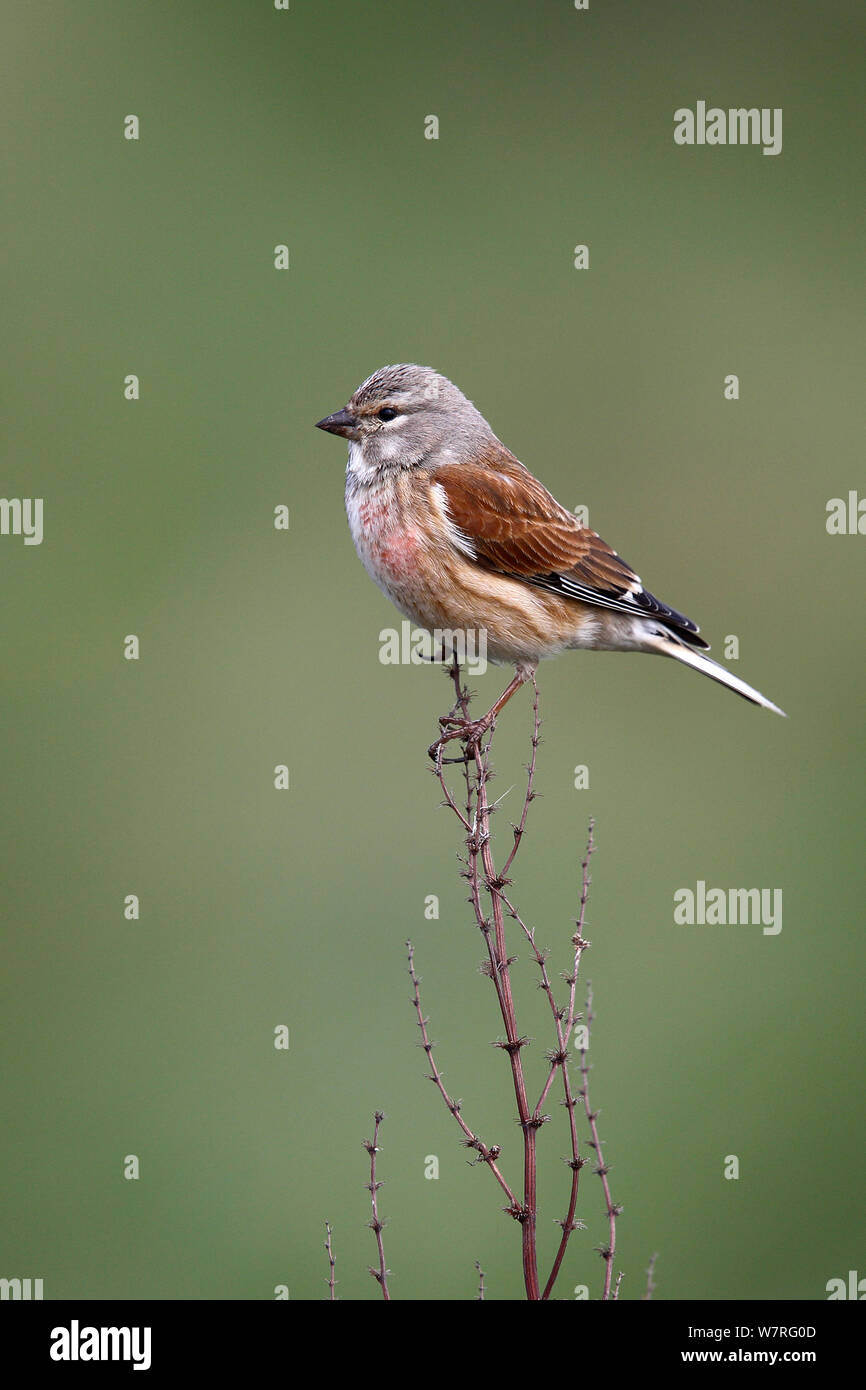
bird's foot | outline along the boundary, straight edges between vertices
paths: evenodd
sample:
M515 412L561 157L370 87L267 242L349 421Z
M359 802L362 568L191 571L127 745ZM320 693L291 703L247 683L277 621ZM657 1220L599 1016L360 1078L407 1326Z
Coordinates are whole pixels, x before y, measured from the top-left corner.
M445 764L463 764L475 760L481 740L491 727L493 720L489 715L479 720L471 721L449 715L440 718L439 723L443 731L440 737L428 749L428 755L438 768ZM461 755L456 757L442 757L443 750L447 744L458 738L463 745Z

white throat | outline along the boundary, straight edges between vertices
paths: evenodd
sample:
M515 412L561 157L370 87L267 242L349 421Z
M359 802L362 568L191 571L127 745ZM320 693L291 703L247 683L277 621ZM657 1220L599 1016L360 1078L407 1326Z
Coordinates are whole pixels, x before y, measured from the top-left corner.
M373 481L376 475L376 469L371 467L365 462L363 450L361 444L355 441L350 441L348 453L347 474L359 484L368 484Z

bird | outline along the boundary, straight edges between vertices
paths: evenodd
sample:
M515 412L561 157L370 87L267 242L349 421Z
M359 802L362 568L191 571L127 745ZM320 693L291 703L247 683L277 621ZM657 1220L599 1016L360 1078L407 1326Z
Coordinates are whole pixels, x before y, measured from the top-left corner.
M485 716L470 723L456 719L429 752L439 758L443 744L457 736L477 743L522 684L534 680L539 661L570 649L650 653L672 658L720 683L755 705L785 715L772 701L705 654L709 647L693 621L655 597L625 560L553 496L532 472L500 441L483 415L453 382L430 367L405 363L380 367L357 388L345 406L315 423L317 428L348 440L345 500L350 530L359 556L367 572L398 610L427 632L473 631L485 634L487 656L495 663L514 665L515 676Z

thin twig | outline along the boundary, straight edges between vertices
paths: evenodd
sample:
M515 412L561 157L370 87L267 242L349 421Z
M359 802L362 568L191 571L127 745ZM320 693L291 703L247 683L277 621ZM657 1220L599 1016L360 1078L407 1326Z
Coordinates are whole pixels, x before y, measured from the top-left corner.
M326 1239L325 1248L328 1256L329 1264L329 1275L328 1284L330 1301L336 1301L335 1286L337 1281L335 1279L335 1257L333 1253L332 1242L332 1229L329 1223L326 1222Z
M581 1071L583 1078L582 1096L592 1136L590 1146L595 1150L598 1161L594 1171L601 1178L607 1210L609 1229L608 1245L598 1250L605 1261L605 1278L602 1298L607 1301L610 1297L612 1276L616 1250L616 1219L623 1208L615 1206L612 1200L608 1179L609 1167L604 1164L601 1142L596 1123L599 1111L593 1111L590 1102L588 1080L589 1066L587 1059L592 1024L594 1019L592 1011L593 993L590 981L587 990L586 1019L586 1042L581 1051Z
M476 1301L485 1301L485 1273L481 1267L480 1262L476 1261L475 1266L479 1276L479 1286Z
M459 717L467 726L467 733L461 739L467 800L466 814L461 811L445 781L441 748L434 768L448 806L454 811L466 832L467 856L463 873L470 885L470 901L489 956L484 969L493 982L507 1039L495 1045L508 1052L518 1112L524 1139L524 1175L523 1200L509 1209L521 1225L524 1279L528 1299L539 1299L536 1247L536 1172L535 1137L539 1122L530 1109L520 1053L529 1040L519 1036L509 974L510 959L507 955L501 892L505 880L495 872L490 833L491 808L487 788L490 779L489 750L495 727L495 720L486 734L487 742L469 731L469 691L461 685L456 657L447 672L455 687L455 703L446 719L439 722L442 728ZM482 885L490 900L492 922L488 918L482 904Z
M492 906L494 939L493 958L494 981L506 1034L506 1042L496 1044L508 1053L519 1119L524 1141L524 1196L521 1217L524 1280L528 1299L535 1302L540 1297L537 1269L536 1233L537 1198L536 1134L541 1122L530 1109L520 1050L530 1041L518 1033L509 969L512 962L507 953L503 911L502 880L496 873L489 830L490 810L487 788L490 777L489 742L484 750L477 744L472 745L476 766L476 795L478 834L470 837L470 856L476 898L479 873L479 852L484 876L484 885ZM485 935L490 945L489 923Z
M540 741L539 692L534 678L532 751L527 768L526 790L517 824L512 824L513 841L500 872L495 868L490 821L504 798L492 801L488 789L492 776L490 756L496 720L482 733L470 722L470 692L461 683L456 658L447 671L454 686L454 704L439 725L459 740L463 758L442 759L440 746L434 769L446 802L465 831L466 852L461 871L469 886L469 900L488 955L482 969L493 983L506 1037L495 1045L508 1053L524 1151L523 1202L517 1202L492 1160L499 1157L499 1147L488 1149L466 1125L456 1104L450 1099L434 1061L421 1005L410 945L409 967L415 993L414 1001L433 1080L463 1130L466 1142L494 1172L509 1201L508 1211L521 1223L524 1279L528 1299L549 1299L560 1270L572 1231L584 1226L575 1216L580 1171L587 1160L580 1156L576 1114L579 1095L584 1097L599 1161L611 1227L604 1297L610 1297L615 1247L615 1216L594 1123L588 1104L586 1051L582 1052L583 1089L575 1095L569 1073L569 1050L576 1021L576 991L582 954L590 944L583 936L590 880L589 864L594 848L592 821L582 868L582 888L571 972L563 976L569 988L566 1006L557 1005L545 953L536 945L535 932L526 925L507 893L509 874L525 834L530 803L534 800L537 752ZM566 1217L560 1223L562 1234L550 1274L542 1292L538 1277L536 1241L537 1204L536 1131L550 1118L542 1111L558 1071L561 1076L571 1140L571 1189ZM533 955L553 1017L556 1047L547 1053L548 1069L536 1105L530 1107L521 1053L530 1041L519 1033L509 970L516 958L508 956L504 920L506 913L518 923ZM460 807L446 780L443 764L461 762L465 789L465 810Z
M654 1275L655 1265L658 1258L657 1252L651 1256L646 1272L647 1278L646 1290L643 1296L643 1301L650 1301L656 1288L654 1280Z
M572 938L574 957L571 973L564 978L569 986L569 999L564 1024L557 1018L558 1051L551 1060L551 1080L555 1064L561 1068L564 1093L563 1103L568 1113L571 1144L571 1157L566 1161L572 1174L569 1204L565 1219L561 1221L562 1235L550 1274L542 1296L545 1300L549 1298L560 1270L571 1234L576 1229L585 1229L584 1223L577 1221L575 1216L580 1172L587 1160L580 1156L576 1116L577 1099L572 1092L568 1064L571 1035L576 1021L575 1007L576 987L583 951L591 944L582 937L590 884L589 864L594 848L594 821L590 819L586 850L582 865L582 886L578 917L575 922L576 930Z
M439 782L447 804L460 821L467 833L472 831L472 817L471 794L469 787L469 759L465 760L464 765L467 787L467 810L465 816L459 808L444 777L441 749L432 770ZM455 655L451 666L447 668L447 674L453 681L455 688L455 702L444 722L440 720L440 726L458 716L468 723L470 698L469 689L460 685L460 669Z
M595 850L594 833L595 821L591 818L589 822L586 852L581 866L582 872L582 884L578 918L575 923L576 931L572 939L575 949L574 968L570 976L566 977L566 981L570 986L569 1003L567 1019L567 1032L570 1036L576 1017L576 991L578 976L578 968L582 952L590 943L583 939L583 930L586 924L586 911L591 883L590 866L591 857Z
M519 848L523 837L530 803L535 799L534 781L541 723L539 716L539 692L534 676L532 680L534 693L533 709L534 727L530 762L527 768L527 788L520 819L517 826L512 826L514 842L503 866L502 874L503 878L507 875Z
M509 1201L508 1214L515 1215L520 1209L520 1205L497 1165L496 1161L501 1151L498 1145L488 1146L469 1128L461 1113L461 1102L452 1100L445 1087L433 1054L433 1045L429 1038L427 1027L429 1020L423 1014L420 996L420 980L414 969L414 949L411 942L407 941L408 955L408 969L413 988L413 1000L422 1037L421 1047L425 1052L430 1068L429 1078L437 1087L448 1109L455 1118L465 1137L464 1142L466 1147L475 1150L479 1157L474 1162L487 1164Z
M379 1151L378 1144L379 1129L384 1117L383 1112L378 1111L374 1113L375 1128L372 1141L366 1139L363 1144L370 1157L370 1182L366 1185L371 1194L372 1218L367 1224L375 1232L379 1261L378 1269L369 1266L369 1272L379 1282L385 1301L390 1301L390 1295L386 1278L390 1272L386 1267L382 1234L384 1224L379 1217L377 1196L378 1188L383 1184L376 1179L376 1156Z

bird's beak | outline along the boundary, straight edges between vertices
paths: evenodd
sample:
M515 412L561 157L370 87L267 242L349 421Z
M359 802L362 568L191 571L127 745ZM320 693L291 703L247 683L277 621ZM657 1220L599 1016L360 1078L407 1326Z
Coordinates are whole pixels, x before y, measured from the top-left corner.
M315 427L351 440L359 439L358 422L346 407L324 418L316 423Z

